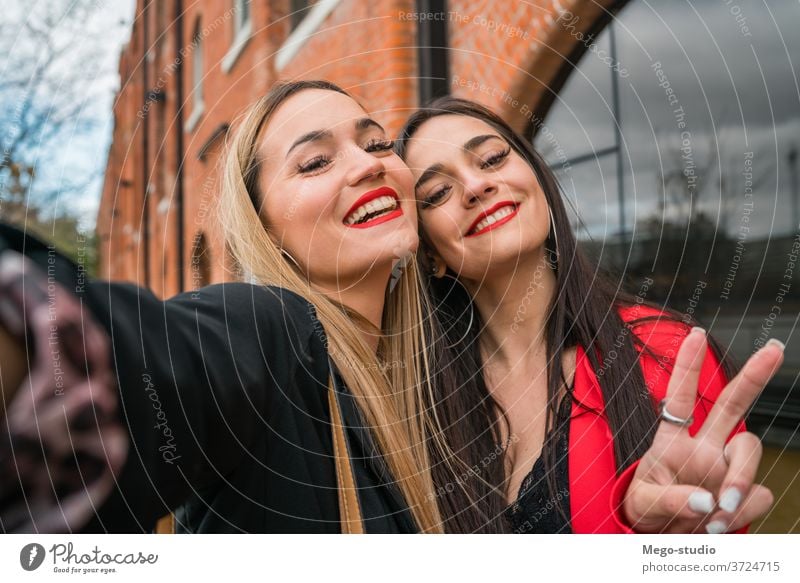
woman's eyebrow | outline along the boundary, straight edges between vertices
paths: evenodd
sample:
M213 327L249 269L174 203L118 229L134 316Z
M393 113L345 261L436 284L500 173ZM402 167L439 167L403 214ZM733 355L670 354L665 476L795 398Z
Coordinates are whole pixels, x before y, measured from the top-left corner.
M462 145L462 149L467 152L471 152L490 139L496 139L503 140L500 136L493 134L486 134L477 136L470 139ZM415 185L415 190L420 187L423 183L432 178L437 174L441 174L445 167L440 162L427 168L421 175Z
M314 130L303 135L293 142L293 143L286 153L286 158L297 147L305 143L327 139L329 139L333 137L331 130Z
M379 129L385 133L385 129L377 122L373 119L369 117L365 117L357 120L355 125L356 131L362 131L373 127Z
M333 134L331 130L315 130L307 133L298 138L291 146L286 153L286 157L297 147L305 143L333 138ZM366 117L358 119L355 123L355 129L360 132L373 127L385 132L384 128L377 122L371 118Z
M471 152L485 142L489 140L494 138L502 140L500 136L493 134L485 134L473 137L463 144L462 149L468 152Z
M436 163L427 168L421 175L414 187L416 191L421 185L435 176L442 173L444 169L444 165L440 163Z

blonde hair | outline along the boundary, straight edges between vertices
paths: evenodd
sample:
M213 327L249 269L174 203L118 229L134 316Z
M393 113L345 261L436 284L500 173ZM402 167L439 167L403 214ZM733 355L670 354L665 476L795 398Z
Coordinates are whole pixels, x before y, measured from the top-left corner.
M353 321L353 316L345 307L312 288L311 283L285 255L267 231L259 216L257 186L259 137L273 111L289 97L305 89L323 89L348 94L336 85L323 81L294 81L279 84L252 106L243 119L229 144L222 177L219 213L226 240L234 257L257 284L278 286L298 294L313 305L327 336L329 354L357 402L419 528L424 532L443 532L435 497L426 437L434 426L430 407L432 388L428 358L428 344L434 336L427 328L431 319L423 318L425 294L421 292L415 257L411 256L390 293L386 293L378 354L371 350Z

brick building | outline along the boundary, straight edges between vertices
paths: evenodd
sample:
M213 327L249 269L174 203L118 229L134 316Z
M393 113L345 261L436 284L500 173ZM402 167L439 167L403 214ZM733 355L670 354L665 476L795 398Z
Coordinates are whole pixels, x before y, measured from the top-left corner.
M613 10L625 2L550 1L522 2L376 0L260 1L138 1L132 35L119 60L122 85L114 110L115 128L98 219L101 248L100 273L105 277L139 282L165 297L204 283L232 277L233 269L214 224L217 167L225 135L241 111L269 89L276 80L301 77L330 79L352 92L390 131L397 130L409 111L431 96L448 90L492 104L523 128L532 115L552 101L546 84L558 83L565 56L584 46L555 28L556 19L568 8L578 16L585 33L609 20L602 4Z
M115 126L98 218L100 275L146 285L163 298L207 283L240 278L215 226L218 165L227 134L241 112L280 79L327 78L351 92L391 133L396 131L411 110L439 94L450 93L486 103L528 136L558 174L581 241L604 264L622 273L632 292L699 318L742 359L770 337L790 338L800 306L800 269L793 268L800 245L800 184L797 153L800 148L800 95L795 74L800 55L800 9L793 0L720 2L650 3L632 0L138 0L132 35L120 58L121 89L114 107ZM778 498L796 474L798 442L800 398L796 388L800 351L788 351L782 374L763 394L748 421L761 432L776 458L793 460L773 485ZM773 512L765 528L777 533L797 529L800 497L780 497L783 512Z

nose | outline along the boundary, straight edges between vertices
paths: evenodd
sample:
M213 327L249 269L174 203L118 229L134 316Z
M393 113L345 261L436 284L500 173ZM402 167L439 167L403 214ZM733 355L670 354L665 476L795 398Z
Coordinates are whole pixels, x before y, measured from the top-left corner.
M381 158L377 157L357 146L350 149L349 155L352 159L346 178L349 186L355 186L366 180L378 177L382 177L385 173L385 167Z
M496 183L488 173L480 172L468 172L462 177L463 181L463 203L465 207L472 208L479 204L485 204L485 202L497 193L498 188Z

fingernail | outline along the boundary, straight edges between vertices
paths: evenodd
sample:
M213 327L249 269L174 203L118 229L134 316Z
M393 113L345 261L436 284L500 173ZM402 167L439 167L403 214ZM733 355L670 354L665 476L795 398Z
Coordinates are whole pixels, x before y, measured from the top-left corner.
M704 335L706 335L706 331L705 329L701 327L696 326L691 329L690 333L700 333Z
M714 507L714 502L712 494L709 492L694 492L689 496L688 505L692 511L700 513L709 513L713 511Z
M20 255L15 252L4 252L0 257L0 275L9 276L16 275L22 272L22 264Z
M705 526L707 534L720 534L726 532L727 526L723 521L719 520L714 521L710 522Z
M737 488L731 487L724 491L720 498L719 505L720 509L724 510L725 512L732 513L736 511L741 501L742 497L741 493Z
M772 345L778 347L781 351L785 351L785 347L784 343L777 339L773 338L772 338L766 343L765 347L766 346Z

